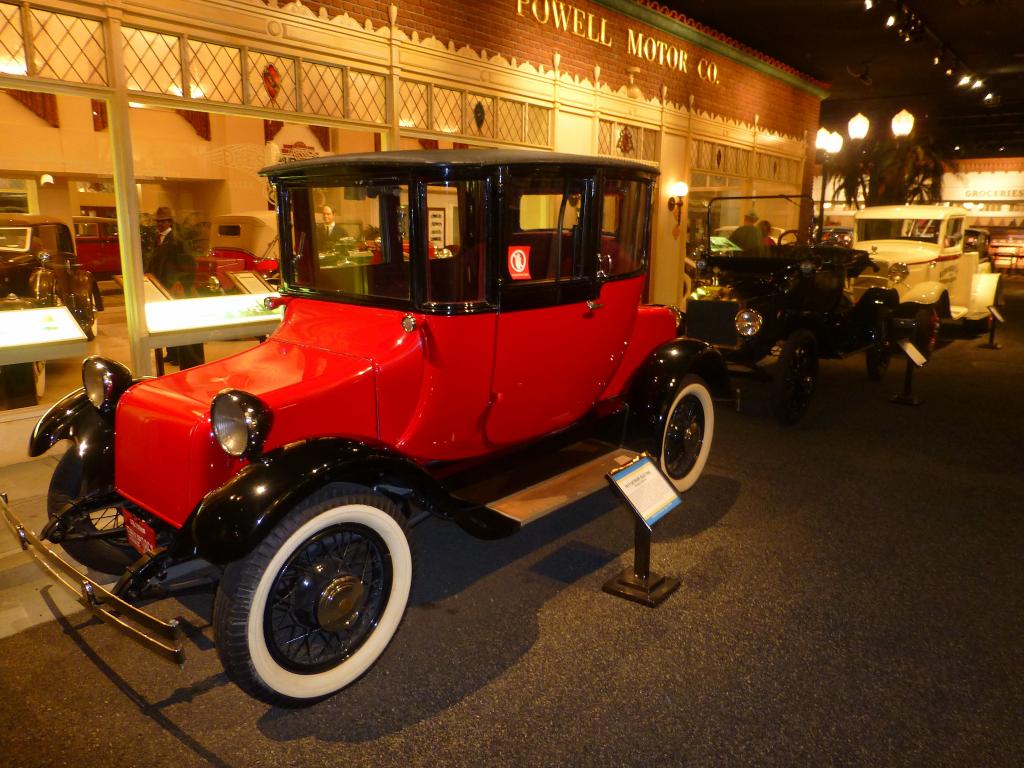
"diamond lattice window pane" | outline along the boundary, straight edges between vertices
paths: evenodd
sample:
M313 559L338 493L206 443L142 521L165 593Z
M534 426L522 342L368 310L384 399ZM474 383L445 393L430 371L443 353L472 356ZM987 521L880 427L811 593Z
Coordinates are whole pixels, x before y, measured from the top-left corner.
M649 129L643 129L643 141L641 153L641 159L650 162L654 162L657 158L657 132Z
M428 85L411 81L401 80L400 85L400 126L410 128L425 128L428 123Z
M503 100L499 100L498 105L497 138L510 142L521 143L523 139L524 103Z
M19 75L27 75L27 68L23 42L20 10L18 6L0 2L0 74Z
M101 85L106 84L105 65L105 54L101 24L97 21L38 9L31 9L32 33L38 76L65 81Z
M527 105L527 142L531 144L545 147L550 146L550 131L551 109L534 105Z
M193 97L228 103L242 104L242 90L240 49L201 41L189 40L189 72Z
M154 93L182 95L181 80L181 61L178 37L129 27L121 27L124 43L124 63L126 72L127 86L130 90L144 91Z
M602 155L608 155L612 154L612 123L609 121L601 120L599 126L599 131L598 152Z
M317 114L341 118L345 117L344 102L344 68L307 62L302 62L303 86L304 111Z
M495 100L491 97L475 94L469 94L466 103L466 133L473 136L488 137L493 136L494 118L494 104Z
M248 77L252 104L275 109L295 110L294 59L257 52L249 52L249 72Z
M349 70L349 84L350 118L367 122L383 123L386 118L385 78L380 75L364 72Z
M434 87L433 92L433 130L450 134L456 134L463 133L462 114L462 92L446 88Z

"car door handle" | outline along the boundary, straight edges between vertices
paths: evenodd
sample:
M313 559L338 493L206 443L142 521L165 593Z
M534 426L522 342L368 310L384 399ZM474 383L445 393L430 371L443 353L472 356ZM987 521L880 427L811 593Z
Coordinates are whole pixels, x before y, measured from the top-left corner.
M597 309L603 308L604 304L600 302L593 300L587 300L586 304L588 311L593 311Z

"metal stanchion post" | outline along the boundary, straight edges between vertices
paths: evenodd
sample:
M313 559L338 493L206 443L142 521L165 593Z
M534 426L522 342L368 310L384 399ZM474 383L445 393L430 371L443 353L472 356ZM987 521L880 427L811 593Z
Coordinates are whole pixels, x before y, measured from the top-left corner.
M979 348L997 350L1002 348L1000 344L996 342L995 338L997 325L1004 321L1002 316L997 307L989 305L988 310L990 314L989 337L988 342L983 344L978 345Z

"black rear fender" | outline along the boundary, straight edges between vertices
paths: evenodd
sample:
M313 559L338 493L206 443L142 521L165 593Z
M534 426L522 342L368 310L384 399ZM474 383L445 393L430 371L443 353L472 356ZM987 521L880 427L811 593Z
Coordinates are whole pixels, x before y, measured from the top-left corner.
M655 349L635 373L628 392L627 401L630 407L629 424L627 430L627 444L635 450L655 450L670 406L684 378L688 375L696 375L704 379L714 399L734 401L734 394L725 360L715 348L705 342L694 339L680 338L666 343Z
M331 483L355 484L370 488L401 487L428 498L442 493L436 482L418 465L385 449L342 438L317 438L287 445L269 452L244 468L224 485L206 495L191 517L190 530L199 555L212 562L221 564L237 560L248 554L286 514L304 499Z

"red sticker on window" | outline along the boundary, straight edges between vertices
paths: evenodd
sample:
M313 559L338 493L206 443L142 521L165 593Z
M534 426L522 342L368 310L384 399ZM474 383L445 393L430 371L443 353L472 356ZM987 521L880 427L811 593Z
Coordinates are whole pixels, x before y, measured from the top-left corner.
M532 279L530 273L529 266L530 246L508 246L508 270L510 275L513 280L528 280Z

